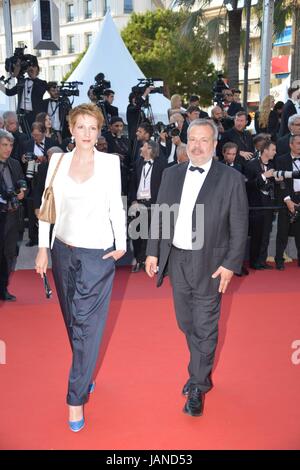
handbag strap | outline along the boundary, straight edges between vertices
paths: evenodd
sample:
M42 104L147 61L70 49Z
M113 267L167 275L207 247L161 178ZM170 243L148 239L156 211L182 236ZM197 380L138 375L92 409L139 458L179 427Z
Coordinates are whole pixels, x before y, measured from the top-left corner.
M63 153L60 158L57 164L53 174L51 178L50 182L48 186L48 189L52 188L53 182L56 175L61 162L64 155L64 153Z

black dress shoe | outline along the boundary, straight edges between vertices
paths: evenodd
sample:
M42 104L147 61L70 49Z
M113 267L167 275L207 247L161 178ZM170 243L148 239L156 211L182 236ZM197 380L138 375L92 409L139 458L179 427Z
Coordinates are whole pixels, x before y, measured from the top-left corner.
M14 302L12 301L16 301L16 296L15 296L11 294L7 291L5 293L1 293L0 296L0 300Z
M188 396L187 401L184 407L183 412L190 415L191 416L197 417L202 415L203 413L203 404L204 398L203 394L199 388L195 386L191 385L190 388Z
M273 266L269 264L265 263L262 263L261 266L263 269L272 270L273 268Z
M132 266L131 272L134 273L135 273L139 272L142 268L142 263L136 263L136 264Z
M284 263L276 263L276 269L278 270L282 270L280 271L285 270L285 268Z
M190 383L190 378L185 384L182 390L182 395L187 396L188 396L191 384Z

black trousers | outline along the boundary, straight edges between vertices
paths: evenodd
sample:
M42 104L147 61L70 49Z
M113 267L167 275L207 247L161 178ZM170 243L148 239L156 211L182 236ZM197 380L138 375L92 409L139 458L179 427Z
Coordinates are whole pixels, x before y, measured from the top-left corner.
M115 261L111 257L103 261L102 256L112 250L90 249L71 247L56 239L52 251L52 267L54 279L60 305L73 354L72 364L69 376L67 403L74 406L83 405L88 399L88 388L93 379L94 372L96 365L101 341L107 317L115 270Z
M297 250L297 256L300 261L300 220L290 225L290 219L288 209L283 209L279 211L278 218L277 232L276 241L276 254L275 259L276 263L283 263L284 261L283 255L287 245L289 234L291 228L293 229L293 233ZM300 197L299 200L293 202L300 202Z
M257 264L265 264L267 259L268 252L268 248L270 237L271 229L272 231L273 211L271 210L256 210L250 211L249 223L250 231L250 265Z
M0 234L0 292L2 295L6 292L8 285L9 281L9 277L14 268L17 256L17 247L19 236L19 214L18 209L17 211L4 213L0 213L0 226L1 224Z
M217 293L211 296L203 296L198 294L197 285L198 281L195 277L192 260L195 255L191 250L180 250L173 247L170 254L168 270L173 291L173 296L177 321L179 327L185 335L190 354L190 358L188 369L191 384L196 385L203 392L209 391L212 387L211 374L213 366L218 337L218 323L220 314L221 298L221 294Z
M148 238L144 238L140 237L136 239L132 239L134 254L137 263L140 263L145 262L146 256L146 250L147 246ZM151 204L150 202L142 201L138 201L139 204L141 204L141 211L145 211L143 212L147 214L147 225L146 230L148 236L149 229L151 224ZM140 224L135 228L139 231L141 231L141 229ZM138 212L136 216L140 217L141 213L142 212Z

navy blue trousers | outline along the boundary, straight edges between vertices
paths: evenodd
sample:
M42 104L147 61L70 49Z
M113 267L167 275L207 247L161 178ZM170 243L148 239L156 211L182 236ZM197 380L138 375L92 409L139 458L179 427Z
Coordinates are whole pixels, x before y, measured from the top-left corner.
M112 257L102 260L103 255L114 249L112 247L106 250L71 247L55 239L52 251L52 267L55 284L62 312L73 354L72 364L69 376L67 403L74 406L83 405L88 399L88 388L93 379L93 375L97 362L99 350L108 312L115 270L115 262Z

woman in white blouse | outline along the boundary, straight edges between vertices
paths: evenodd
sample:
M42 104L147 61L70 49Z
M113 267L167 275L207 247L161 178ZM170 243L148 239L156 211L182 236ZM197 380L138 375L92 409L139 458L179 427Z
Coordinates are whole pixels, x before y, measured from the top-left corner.
M69 378L67 401L69 408L69 428L76 433L84 427L84 414L83 405L87 402L89 394L94 388L94 375L102 336L109 306L116 261L124 255L126 248L126 231L125 216L121 196L120 164L118 156L99 152L94 147L103 122L103 115L95 104L84 104L73 109L69 116L70 130L76 142L75 150L63 156L53 183L56 211L56 219L50 243L50 224L39 221L39 249L36 261L36 271L42 276L46 272L48 264L47 248L51 245L52 269L57 292L73 354L73 358ZM61 155L54 153L50 162L45 187L47 188Z

